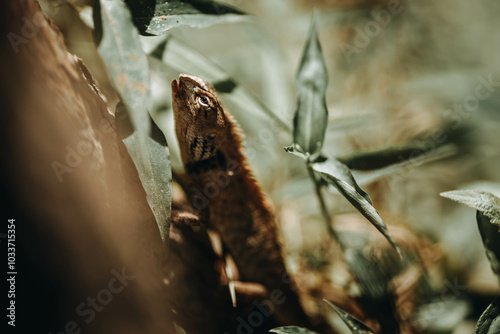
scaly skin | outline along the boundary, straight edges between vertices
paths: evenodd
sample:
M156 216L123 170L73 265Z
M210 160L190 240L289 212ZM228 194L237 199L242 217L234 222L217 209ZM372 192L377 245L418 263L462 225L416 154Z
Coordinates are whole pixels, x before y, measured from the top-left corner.
M310 327L309 321L300 304L293 280L287 272L278 235L278 229L274 213L254 177L242 153L239 130L231 115L224 110L211 84L196 77L181 74L178 82L174 80L172 84L173 105L177 138L180 146L181 156L186 169L187 181L193 206L209 223L211 228L219 232L225 248L234 259L243 281L261 283L278 302L286 298L283 303L274 305L276 319L284 325L297 325Z

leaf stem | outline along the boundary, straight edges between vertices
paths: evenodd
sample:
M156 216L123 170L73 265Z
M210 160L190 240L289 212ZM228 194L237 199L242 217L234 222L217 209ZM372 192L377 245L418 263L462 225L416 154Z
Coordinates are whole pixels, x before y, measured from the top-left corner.
M344 249L344 246L339 237L337 233L333 228L331 224L330 217L328 210L326 206L324 198L321 192L321 187L318 181L310 164L306 162L306 166L310 177L314 184L315 188L316 195L318 199L320 206L322 216L324 221L326 225L327 230L330 236L334 238L338 242L342 249Z

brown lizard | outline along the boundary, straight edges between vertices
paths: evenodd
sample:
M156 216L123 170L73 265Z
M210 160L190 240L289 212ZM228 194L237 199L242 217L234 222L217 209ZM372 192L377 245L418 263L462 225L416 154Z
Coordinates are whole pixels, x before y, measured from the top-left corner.
M275 296L274 315L279 322L285 325L295 325L311 327L310 322L301 306L294 281L287 272L278 235L278 229L274 212L253 175L242 152L242 141L239 128L229 113L224 109L211 84L197 77L181 74L178 83L175 79L172 83L172 92L176 134L180 147L181 156L185 167L187 183L193 206L204 219L209 222L209 226L220 234L224 247L234 259L242 280L259 283L266 287L270 296Z

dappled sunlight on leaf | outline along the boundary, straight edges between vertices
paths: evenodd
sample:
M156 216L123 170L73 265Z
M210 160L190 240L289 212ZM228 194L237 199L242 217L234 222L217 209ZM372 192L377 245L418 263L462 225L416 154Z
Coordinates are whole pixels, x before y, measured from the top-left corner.
M300 152L309 154L313 160L320 155L324 140L328 117L328 111L326 105L326 92L328 85L328 73L317 34L315 19L313 18L310 29L307 42L303 53L301 62L296 76L297 90L297 108L294 119L294 142Z
M248 19L243 12L225 4L214 1L193 0L189 1L173 0L169 1L159 0L127 0L126 3L130 7L134 21L142 35L161 35L174 28L185 26L197 28L203 28L215 24L240 22Z
M481 316L478 322L476 327L475 334L492 334L500 332L500 297L496 297L493 301L484 312Z
M126 125L128 118L126 110L123 105L116 107L121 110L117 114L117 124L118 132L122 139L137 169L142 184L146 192L148 203L154 213L163 243L166 252L168 248L169 227L171 214L172 180L169 151L164 135L152 120L151 121L148 114L148 119L151 123L152 133L145 138L145 140L140 140L139 133Z
M392 238L386 225L378 213L372 205L369 195L358 186L348 168L340 162L334 159L329 159L324 162L316 163L312 164L312 168L316 172L329 184L337 188L340 193L366 218L379 230L397 251L401 255L401 251L398 246Z

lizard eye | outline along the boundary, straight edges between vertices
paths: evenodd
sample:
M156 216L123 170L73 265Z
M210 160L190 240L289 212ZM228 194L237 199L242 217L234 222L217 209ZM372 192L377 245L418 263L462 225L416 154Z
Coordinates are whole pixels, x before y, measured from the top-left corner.
M202 106L207 107L209 106L209 99L207 97L203 96L198 96L197 101L198 99L198 101Z

